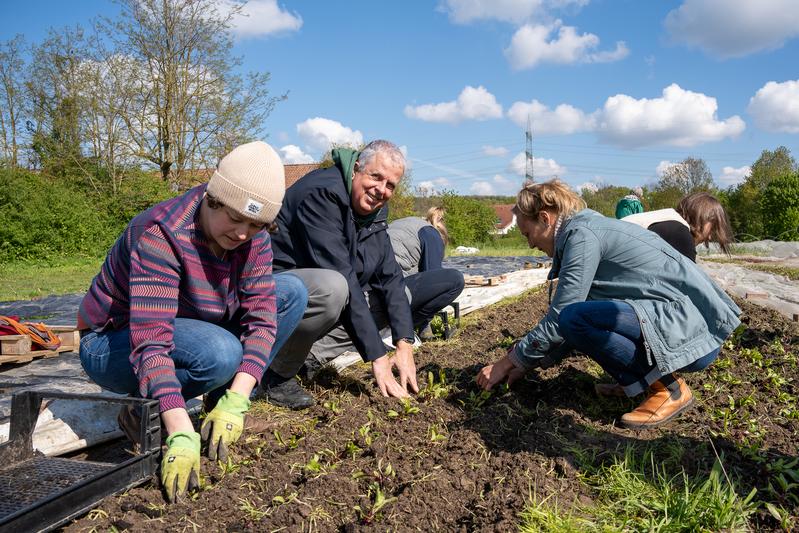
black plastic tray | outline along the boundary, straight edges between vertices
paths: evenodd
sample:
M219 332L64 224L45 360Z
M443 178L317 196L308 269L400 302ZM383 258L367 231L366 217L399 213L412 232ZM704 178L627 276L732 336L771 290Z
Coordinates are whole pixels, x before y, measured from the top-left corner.
M0 532L48 531L89 510L106 496L141 484L156 472L161 452L160 419L157 400L43 391L24 391L13 395L9 441L0 445ZM142 422L139 453L124 462L116 464L45 456L34 450L31 441L43 398L54 399L104 402L139 406Z

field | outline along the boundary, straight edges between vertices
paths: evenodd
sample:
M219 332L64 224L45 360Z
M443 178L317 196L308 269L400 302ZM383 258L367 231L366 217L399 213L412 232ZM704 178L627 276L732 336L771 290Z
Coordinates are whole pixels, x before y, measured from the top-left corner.
M636 432L616 427L615 420L636 405L631 399L597 399L592 388L603 372L587 358L576 355L557 367L533 373L511 389L490 394L479 391L472 380L479 367L501 355L512 339L523 334L546 310L546 292L541 290L468 316L456 339L426 344L417 352L418 373L426 388L415 400L403 403L382 398L370 382L367 366L352 367L340 375L322 374L313 385L319 405L298 414L257 402L254 407L260 426L245 435L228 465L204 463L203 489L181 503L168 506L154 483L109 499L65 530L70 531L187 531L516 531L678 531L795 530L799 525L799 417L797 375L799 328L774 313L741 301L744 325L726 344L719 359L707 372L685 376L698 400L691 412L661 429Z

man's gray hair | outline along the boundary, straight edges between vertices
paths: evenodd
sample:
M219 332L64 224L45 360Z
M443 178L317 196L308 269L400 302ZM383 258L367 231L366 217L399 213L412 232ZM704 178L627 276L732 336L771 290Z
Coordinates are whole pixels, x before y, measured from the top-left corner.
M395 164L402 167L404 172L406 165L406 160L404 155L400 149L392 142L385 140L375 140L368 143L361 151L357 160L360 167L366 166L378 153L382 153L387 157Z

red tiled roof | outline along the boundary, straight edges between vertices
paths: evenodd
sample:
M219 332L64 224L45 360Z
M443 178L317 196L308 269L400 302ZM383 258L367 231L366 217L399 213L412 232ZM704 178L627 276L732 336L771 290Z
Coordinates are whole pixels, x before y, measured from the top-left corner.
M515 206L512 204L499 204L497 205L492 205L497 217L498 221L495 225L495 229L502 229L508 226L513 221L513 217L512 208Z
M301 178L310 172L321 167L319 163L311 163L309 164L290 164L284 165L285 173L285 186L288 188Z

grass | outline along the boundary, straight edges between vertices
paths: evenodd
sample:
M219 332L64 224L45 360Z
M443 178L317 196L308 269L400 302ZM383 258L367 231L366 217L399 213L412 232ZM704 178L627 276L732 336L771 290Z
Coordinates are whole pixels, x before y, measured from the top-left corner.
M665 465L656 459L651 450L637 456L632 448L626 448L624 455L598 467L582 465L584 472L581 478L594 497L593 504L574 504L569 510L561 509L556 501L549 502L549 497L541 499L533 495L520 516L520 530L524 532L553 531L748 531L748 519L757 509L754 490L744 498L738 494L718 462L706 476L689 477L681 468L674 474L669 474ZM674 457L666 459L666 463L673 462Z
M88 288L93 278L99 271L103 258L94 258L78 257L52 261L22 261L0 264L0 301L29 299L51 295L56 295L85 292Z
M491 245L484 246L476 245L475 247L479 249L479 252L475 254L463 254L455 252L454 248L448 248L447 252L447 256L500 256L504 257L509 256L542 256L547 255L537 249L532 249L526 246L510 247L499 247Z

